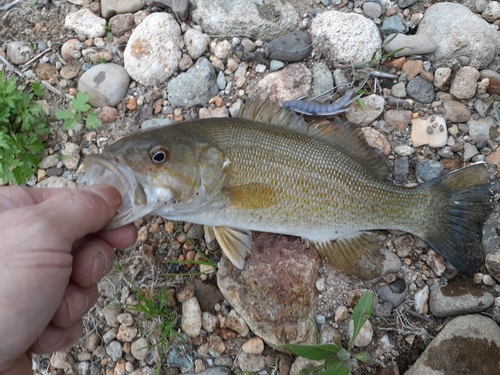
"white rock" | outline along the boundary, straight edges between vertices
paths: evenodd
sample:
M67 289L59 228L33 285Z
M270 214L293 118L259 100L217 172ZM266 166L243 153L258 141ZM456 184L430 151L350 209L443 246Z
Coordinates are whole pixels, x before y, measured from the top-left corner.
M182 314L181 325L182 331L186 333L190 337L195 337L199 336L201 329L202 325L201 310L199 303L195 296L187 300L182 302Z
M49 155L43 158L41 162L39 164L39 168L46 169L53 167L56 167L59 162L59 158L58 155L52 154L54 155Z
M332 10L318 14L312 21L310 32L314 43L317 49L327 55L334 64L342 63L342 64L363 62L371 59L372 55L380 48L382 43L378 28L373 21L359 14L353 13L348 13ZM346 30L356 30L356 32L346 32Z
M349 316L347 307L345 306L340 306L336 308L335 313L335 322L338 323L344 321Z
M451 76L451 69L447 67L439 67L436 71L434 75L434 84L436 88L442 89L446 86Z
M190 57L195 60L202 56L207 49L209 41L209 37L201 32L195 29L188 29L184 35L184 43L185 41L187 51Z
M50 359L50 362L53 367L57 369L63 369L65 373L70 374L77 374L74 360L72 356L68 353L64 351L53 353Z
M380 116L383 111L385 107L385 99L381 96L373 94L368 96L361 98L365 108L364 110L355 102L349 106L350 110L346 112L346 116L347 120L352 122L361 126L367 126Z
M471 66L464 66L458 71L456 76L453 80L450 89L450 93L459 99L469 99L473 97L476 92L477 82L480 76L479 71L475 68Z
M95 65L85 72L80 78L78 84L78 90L84 92L88 93L90 97L88 103L95 107L102 107L106 106L115 107L125 97L130 82L130 78L124 68L120 65L112 63Z
M141 337L135 341L131 344L131 354L138 360L145 360L148 356L150 350L149 345L150 345L149 341L145 338Z
M419 147L423 145L428 145L434 148L440 148L446 146L448 135L447 128L445 119L440 116L431 116L426 119L417 118L412 120L412 131L411 138L413 143L413 147Z
M264 350L264 343L263 341L260 337L256 336L248 340L242 345L242 349L245 353L250 354L261 354Z
M76 33L85 35L89 38L101 37L106 34L105 24L106 26L106 20L98 16L88 9L84 8L74 13L69 13L66 17L64 26L69 29L74 30Z
M25 63L30 60L33 56L33 49L30 43L22 41L15 41L7 44L6 52L8 60L13 64L20 65Z
M416 293L415 296L414 308L417 313L423 316L427 314L428 312L429 289L429 288L426 284L425 286Z
M80 160L80 146L76 144L71 142L67 142L64 147L62 151L63 157L64 155L63 162L65 167L69 169L76 169Z
M249 329L247 324L244 319L240 316L239 316L235 310L231 310L226 319L226 327L231 329L235 331L241 335L242 336L247 336L249 333Z
M482 12L482 16L486 21L490 22L493 22L498 19L500 18L500 3L496 1L489 1L487 6L483 13Z
M136 327L120 325L119 330L118 328L117 339L121 342L132 342L133 340L136 336L138 331Z
M35 187L40 188L68 188L75 189L77 188L76 183L72 181L62 177L54 176L52 176L45 179L36 185Z
M224 40L218 43L217 43L214 49L214 55L218 58L222 60L227 58L229 55L231 51L231 44L228 40Z
M203 312L202 315L202 328L207 332L213 332L218 326L218 322L219 322L217 317L209 312Z
M182 54L179 48L181 31L177 22L169 13L153 13L146 18L133 32L128 42L124 52L124 66L130 76L140 83L147 86L151 86L163 83L178 70L178 64Z
M134 323L134 319L132 315L129 313L123 313L117 316L117 321L127 327L132 325Z
M353 344L357 347L365 347L369 345L373 337L373 327L369 319L363 324ZM354 322L352 319L349 323L349 337L352 338L354 331Z

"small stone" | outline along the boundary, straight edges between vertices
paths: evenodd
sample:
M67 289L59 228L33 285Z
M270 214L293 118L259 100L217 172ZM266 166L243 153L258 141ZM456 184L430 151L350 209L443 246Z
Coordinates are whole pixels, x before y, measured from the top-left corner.
M479 152L475 146L469 143L465 143L464 146L463 160L466 161L468 161L472 159L475 155L479 154Z
M86 352L79 352L77 356L77 358L79 362L90 361L92 357L92 354L88 352L84 351Z
M231 51L231 43L227 40L222 40L221 42L217 43L214 49L214 55L219 59L223 60L227 59Z
M114 16L110 19L111 29L111 33L115 36L120 36L124 34L128 31L132 29L136 26L134 19L134 16L131 12L126 14L118 14Z
M472 66L466 66L461 68L452 82L450 90L451 94L459 99L470 99L475 95L476 91L477 82L480 76L480 74L478 70Z
M402 70L407 76L408 81L410 81L414 79L423 69L423 61L421 60L408 60L403 66Z
M76 374L76 368L74 360L72 356L68 353L64 351L53 353L50 359L50 364L55 368L64 370L65 373L70 374Z
M412 120L412 131L411 138L413 143L413 147L419 147L423 145L428 145L434 148L440 148L445 146L447 142L448 136L446 122L444 118L440 116L431 116L426 119L416 118Z
M118 328L117 339L121 342L132 342L135 337L136 337L138 329L135 327L120 325L119 330Z
M416 312L420 315L424 316L427 315L429 306L428 307L429 293L429 287L426 285L421 289L416 293L415 292L414 303L414 308Z
M409 171L409 161L408 157L397 157L394 161L393 175L396 183L399 184L404 184L407 179Z
M446 268L446 262L445 258L436 253L434 250L429 250L427 253L426 264L435 272L437 276L440 276L445 272Z
M261 354L264 350L264 344L263 340L259 337L258 338L257 336L252 338L247 341L242 345L242 349L245 353L250 354Z
M372 123L376 119L380 116L385 108L385 101L383 97L374 94L368 95L370 96L360 98L364 105L364 110L356 103L354 103L349 106L350 110L346 112L346 116L347 120L364 127Z
M369 127L363 127L361 129L368 144L372 147L382 152L386 156L390 154L391 150L390 144L382 133L373 128Z
M35 72L36 72L37 77L43 80L49 80L53 78L57 73L57 69L52 65L48 63L43 63L42 61L37 67Z
M127 327L132 325L133 323L134 325L134 320L133 316L129 313L123 313L117 316L117 318L118 322Z
M439 89L445 89L451 76L451 69L447 67L440 67L435 71L434 78L434 85Z
M89 38L101 37L105 36L106 32L105 26L106 24L106 20L99 17L87 8L85 8L73 13L69 13L66 17L64 26L69 29L74 30L78 34L82 34Z
M113 341L108 344L106 348L106 352L111 358L114 362L116 362L122 357L123 353L123 349L121 343L118 341Z
M71 62L77 59L75 52L81 53L80 52L80 51L82 47L82 43L77 39L69 39L62 45L61 50L61 55L66 62Z
M133 97L131 97L127 100L127 103L126 107L129 111L133 111L137 110L138 106L137 100Z
M375 2L367 2L363 4L363 10L364 14L370 18L375 19L380 17L382 13L382 8L380 4Z
M210 333L217 329L219 321L217 317L209 312L204 311L202 314L202 327L205 331Z
M446 285L448 286L438 287L432 290L430 295L429 304L430 310L432 314L439 317L468 314L484 311L486 309L494 303L494 297L489 293L475 287L456 285Z
M473 141L477 143L481 141L488 141L490 138L491 128L494 127L496 128L498 125L494 119L490 116L476 118L476 116L472 116L467 123L469 130L469 134Z
M349 316L347 307L343 306L340 306L336 308L335 313L335 323L339 323L346 320L348 317Z
M485 285L490 287L494 287L496 283L492 276L488 275L490 274L485 274L482 281Z
M238 333L232 330L233 329L223 328L220 335L224 340L231 340L237 337Z
M393 241L393 245L396 251L396 253L399 257L403 258L407 257L410 253L414 244L414 241L413 236L409 235L405 235L399 237Z
M395 126L397 130L402 131L406 130L412 118L412 112L407 110L387 110L384 114L384 119L390 126Z
M496 1L489 1L488 4L482 14L482 17L487 21L491 23L500 18L500 3Z
M403 33L406 31L406 27L403 23L403 21L399 15L394 15L386 18L382 24L382 25L381 29L385 36L386 35L401 33Z
M268 58L286 62L297 62L303 60L309 55L311 48L311 38L307 32L297 30L283 35L271 41L266 45L265 50Z
M60 70L60 74L63 79L71 79L77 76L79 72L72 67L68 65L69 66L65 66Z
M226 319L226 327L231 329L235 331L243 337L247 336L249 333L249 329L247 324L241 316L239 316L235 310L231 310L229 314Z
M489 253L486 257L486 262L485 260L486 267L489 273L499 282L500 282L500 251L496 251Z
M480 79L483 80L486 78L489 80L489 84L487 89L487 93L491 95L500 95L500 74L495 71L491 70L482 70L480 73Z
M138 360L144 360L148 357L150 349L149 346L150 345L149 341L145 338L141 337L135 341L131 344L131 355Z
M184 39L186 46L187 51L189 55L192 59L196 60L203 55L203 54L207 49L209 41L209 37L201 32L197 30L193 29L188 29L184 35Z
M178 291L176 296L178 301L182 303L183 302L191 298L195 295L195 288L194 284L190 283L187 283L181 287Z
M419 75L412 80L408 83L406 89L409 96L422 103L431 103L435 100L434 84L424 79Z
M242 351L237 357L237 360L242 371L248 373L253 373L263 371L266 366L266 364L263 356L259 355L252 354L248 354Z
M354 342L354 345L359 348L365 347L369 345L373 337L373 328L369 319L363 325L360 330ZM349 331L349 337L352 338L354 330L354 320L350 320L348 329Z
M112 328L104 333L103 336L103 340L105 344L109 344L112 341L116 339L117 334L117 330L116 328Z
M101 112L99 116L100 121L103 123L111 123L117 120L118 112L116 108L107 106L103 106L105 107L102 107Z
M91 332L90 334L85 337L84 342L83 344L86 349L91 352L95 351L99 346L101 342L101 338L97 332Z
M182 302L182 311L181 328L188 336L193 338L199 336L202 325L201 312L200 306L195 296L191 298Z
M69 169L76 169L78 166L80 159L80 146L74 143L68 142L67 142L64 147L62 151L62 153L65 157L64 159L63 157L63 162L66 168Z
M186 54L182 56L178 63L179 68L181 71L185 71L192 67L194 63L193 62L192 58L187 54Z
M443 105L444 109L444 118L454 123L459 123L468 121L471 116L471 113L465 105L459 102L455 101L445 101Z
M102 310L107 325L113 327L118 327L119 325L118 318L117 320L118 315L120 315L122 311L120 306L111 304L107 304Z
M391 91L392 95L396 97L401 98L406 97L407 93L406 90L405 86L406 87L404 82L398 82L398 83L392 86Z
M58 155L52 154L54 155L49 155L43 158L41 162L39 164L39 168L43 169L47 169L52 167L56 167L60 160L60 156L59 158Z
M118 64L110 63L97 65L86 71L80 78L78 82L78 91L86 92L90 95L89 104L95 107L102 107L106 106L115 107L126 95L130 81L130 78L124 68Z
M22 41L15 41L7 44L6 53L8 59L12 64L16 65L20 65L25 63L29 61L33 56L34 51L30 43Z
M433 160L424 160L417 163L415 170L415 174L418 179L425 182L432 180L444 174L444 166L440 162Z

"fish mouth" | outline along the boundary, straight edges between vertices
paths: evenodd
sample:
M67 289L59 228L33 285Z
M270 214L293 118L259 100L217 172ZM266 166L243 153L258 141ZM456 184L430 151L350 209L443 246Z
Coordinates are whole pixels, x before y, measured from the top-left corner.
M103 229L110 229L122 226L132 222L150 212L144 213L147 208L147 197L141 184L132 171L123 160L115 156L108 158L102 155L94 154L86 156L85 163L85 178L88 185L102 184L111 186L118 190L122 198L122 204L117 208L117 213Z

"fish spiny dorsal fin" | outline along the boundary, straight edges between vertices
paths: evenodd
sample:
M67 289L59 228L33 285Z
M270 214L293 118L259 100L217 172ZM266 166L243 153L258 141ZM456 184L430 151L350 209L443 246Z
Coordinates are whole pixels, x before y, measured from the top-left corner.
M315 127L310 125L299 115L282 107L277 103L273 103L268 100L264 100L259 98L244 105L240 111L239 117L258 122L279 126L286 127L306 135L317 137L342 149L344 153L363 167L369 173L377 179L383 180L389 175L389 167L387 161L384 156L380 153L375 152L367 142L361 129L351 123L346 121L338 120Z

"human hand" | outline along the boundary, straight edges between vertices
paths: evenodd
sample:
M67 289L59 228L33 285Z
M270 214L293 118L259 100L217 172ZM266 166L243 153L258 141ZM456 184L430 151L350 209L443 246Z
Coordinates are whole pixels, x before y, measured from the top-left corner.
M82 317L95 303L98 297L97 282L112 269L115 247L121 248L129 246L135 242L137 231L133 224L107 231L99 231L115 214L121 200L120 194L112 187L101 185L77 190L67 189L35 189L19 187L0 187L0 374L31 375L31 353L49 353L61 350L76 342L83 335Z

